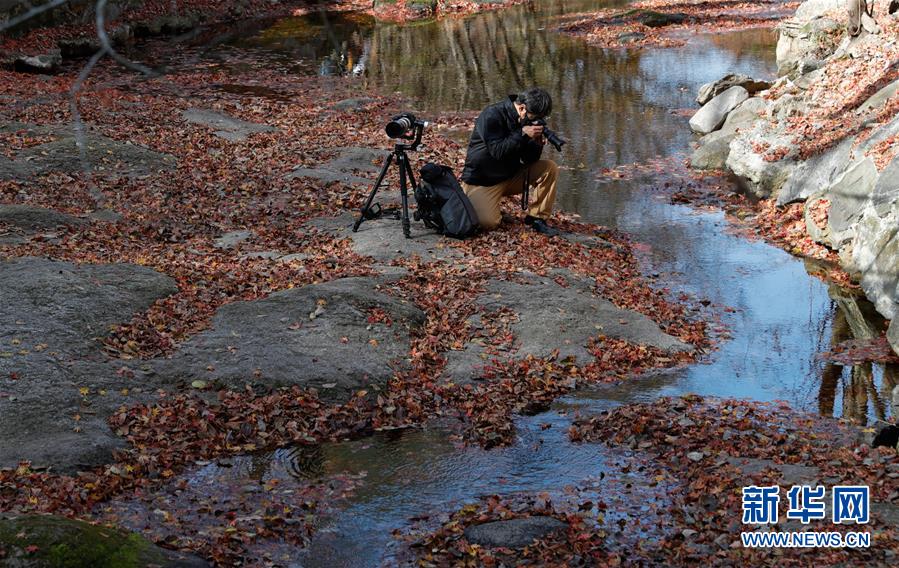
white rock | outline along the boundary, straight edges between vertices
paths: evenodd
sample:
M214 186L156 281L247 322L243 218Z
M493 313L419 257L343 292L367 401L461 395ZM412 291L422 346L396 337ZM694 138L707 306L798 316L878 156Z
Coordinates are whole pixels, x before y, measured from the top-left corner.
M741 103L749 98L747 90L739 86L734 86L714 98L699 110L689 121L690 126L693 131L702 134L706 134L718 129L724 122L730 112Z

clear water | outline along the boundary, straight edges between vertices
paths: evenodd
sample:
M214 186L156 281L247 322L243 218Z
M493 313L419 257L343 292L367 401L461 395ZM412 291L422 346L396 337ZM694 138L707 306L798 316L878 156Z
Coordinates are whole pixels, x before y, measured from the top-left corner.
M575 412L590 413L624 403L687 393L769 401L783 398L796 408L868 423L887 415L887 395L897 381L896 370L873 364L853 369L821 363L814 355L850 335L845 316L831 297L843 293L808 274L805 263L772 246L731 235L723 215L672 205L648 189L651 177L611 182L598 176L603 169L635 163L657 163L662 170L688 153L691 136L684 116L673 111L694 107L693 98L700 84L734 71L765 79L774 76L774 32L756 31L696 37L686 48L616 51L593 48L548 30L557 17L609 3L561 0L476 16L400 27L377 23L359 14L319 14L282 20L262 29L243 30L228 46L217 46L211 56L249 49L265 52L273 64L286 66L300 73L348 74L364 85L409 96L419 115L448 110L473 111L533 83L548 88L556 102L550 125L570 141L558 160L564 167L559 205L591 222L623 229L639 242L647 272L658 273L660 281L736 310L725 319L732 336L705 363L581 392L559 401L550 412L517 421L518 439L514 446L489 451L456 445L445 430L436 428L322 447L310 463L308 455L285 449L261 458L269 464L259 472L260 456L237 459L229 469L209 465L194 473L195 483L214 483L217 477L285 478L367 471L366 481L340 512L328 520L305 551L295 551L291 563L312 566L366 566L394 562L391 531L409 526L409 517L450 510L482 494L550 490L605 474L609 484L625 476L616 465L623 456L598 445L571 445L565 432Z

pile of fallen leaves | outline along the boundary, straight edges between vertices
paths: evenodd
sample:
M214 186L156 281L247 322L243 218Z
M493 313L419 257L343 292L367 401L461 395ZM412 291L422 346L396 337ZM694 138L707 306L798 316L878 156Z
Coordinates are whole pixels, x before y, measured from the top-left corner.
M685 45L687 34L723 32L763 27L772 29L780 19L795 10L799 3L782 0L763 0L751 2L716 1L702 0L644 0L628 4L627 8L609 8L568 18L556 28L561 32L583 38L590 44L608 48L635 47L671 47Z
M899 454L893 449L873 449L857 443L857 435L843 424L796 412L784 404L764 404L735 400L715 400L690 395L682 398L666 398L646 404L630 404L575 423L568 434L573 441L593 441L646 453L650 458L639 462L664 477L680 481L670 497L668 536L660 542L644 543L636 554L670 565L691 565L712 560L717 565L780 565L803 562L803 551L783 548L775 555L770 551L742 548L738 533L746 529L741 522L741 488L748 485L787 485L781 481L781 465L803 466L803 470L828 488L837 485L869 485L875 514L867 529L872 535L870 549L822 549L815 552L815 565L880 564L899 552L896 527L880 521L876 514L876 502L899 506ZM828 525L826 530L855 530L861 527ZM785 519L787 499L781 499L781 519Z

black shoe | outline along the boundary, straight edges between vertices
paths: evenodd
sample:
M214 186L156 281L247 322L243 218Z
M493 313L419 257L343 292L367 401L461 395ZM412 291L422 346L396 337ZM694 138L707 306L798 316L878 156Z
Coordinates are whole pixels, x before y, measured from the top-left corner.
M556 236L560 234L560 231L548 225L543 219L526 216L525 220L525 224L529 225L535 231L550 237Z

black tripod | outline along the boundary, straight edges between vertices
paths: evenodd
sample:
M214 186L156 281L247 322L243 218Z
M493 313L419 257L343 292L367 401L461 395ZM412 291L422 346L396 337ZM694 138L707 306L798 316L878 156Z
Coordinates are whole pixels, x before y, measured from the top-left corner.
M416 151L421 141L424 125L416 123L414 127L414 134L403 138L412 142L410 143L397 142L392 152L388 154L378 177L365 203L360 211L360 215L353 227L353 232L357 232L363 221L380 217L382 213L380 204L373 204L374 199L392 162L395 160L399 170L402 211L401 216L403 233L406 238L411 238L408 204L408 184L410 180L413 191L418 187L408 158L407 151Z

